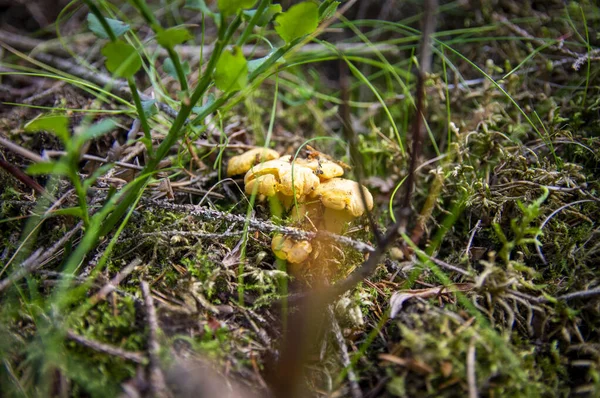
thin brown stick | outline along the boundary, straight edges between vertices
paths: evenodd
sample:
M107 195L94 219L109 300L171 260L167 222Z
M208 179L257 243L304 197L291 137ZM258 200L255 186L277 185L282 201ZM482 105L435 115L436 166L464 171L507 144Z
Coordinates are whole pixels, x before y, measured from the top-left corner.
M60 249L82 228L83 224L81 221L79 224L68 232L51 247L45 253L42 247L29 256L20 266L16 267L16 271L0 282L0 293L19 280L37 269L44 264L45 261L56 253Z
M335 337L341 353L342 361L343 366L347 369L347 374L351 392L353 398L362 398L363 394L360 388L357 377L352 367L352 365L345 340L340 327L335 316L332 304L328 308L328 313L330 318L332 330Z
M431 69L431 56L432 52L431 48L432 42L431 37L435 29L437 8L437 0L426 0L424 6L423 25L421 42L420 47L419 70L417 74L416 99L416 111L412 134L413 144L409 171L406 184L406 192L400 209L400 213L398 218L401 222L400 227L404 233L405 232L411 210L411 202L415 181L415 173L417 166L418 159L422 151L423 129L423 120L425 117L425 106L424 102L425 92L425 80Z
M43 162L44 159L39 155L1 136L0 137L0 144L15 153L21 156L34 162Z
M51 200L55 199L36 181L32 178L26 174L19 168L15 166L0 158L0 167L7 171L10 174L27 186L35 191L41 195L45 196Z
M338 235L325 231L312 232L297 228L280 226L269 221L265 221L251 218L248 223L250 230L257 230L267 232L278 232L289 236L295 239L312 239L319 236L326 237L339 243L353 248L358 251L365 253L376 250L370 244L355 240L345 236ZM190 214L190 216L208 220L221 220L230 223L238 223L243 224L247 221L245 216L223 212L205 207L193 205L183 205L175 204L165 201L142 199L143 202L151 206L168 210L174 212Z
M466 365L467 369L467 379L469 391L469 398L478 398L479 396L477 385L475 364L476 358L475 342L475 338L473 337L470 342L467 353Z
M160 367L160 346L158 342L158 336L159 326L153 299L151 294L149 285L146 281L142 281L141 286L142 294L144 298L147 320L149 327L148 345L149 361L149 376L152 394L155 397L168 397L170 396L163 373Z
M108 344L102 343L89 339L78 334L71 330L67 330L66 336L67 338L76 342L81 345L92 349L96 351L121 358L130 361L140 364L145 364L149 361L142 353L127 351L117 347Z
M95 294L90 298L90 301L93 305L105 299L107 295L115 291L117 286L137 267L143 262L139 257L137 257L132 261L123 269L108 283L104 286Z

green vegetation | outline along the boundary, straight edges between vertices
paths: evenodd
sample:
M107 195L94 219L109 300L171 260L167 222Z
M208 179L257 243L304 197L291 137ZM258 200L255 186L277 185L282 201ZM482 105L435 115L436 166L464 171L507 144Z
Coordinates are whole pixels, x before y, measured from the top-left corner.
M126 389L147 397L209 384L202 372L181 382L180 368L200 369L207 363L228 381L219 386L262 396L269 390L286 397L279 386L317 396L597 396L600 392L599 310L600 105L599 42L600 7L593 2L446 2L437 7L437 21L431 34L431 69L422 63L421 30L432 10L417 2L370 2L237 0L127 1L84 0L69 3L49 22L31 13L35 28L8 27L0 36L0 335L0 396L114 396ZM351 167L345 174L369 187L375 201L371 225L365 216L349 226L343 238L299 230L300 222L287 221L256 195L245 195L241 178L225 178L226 159L256 145L294 156L328 156ZM270 251L274 231L312 238L314 250L332 251L335 267L328 280L294 278ZM379 243L377 230L389 232L396 221L401 230L373 271L333 302L306 303L297 298L318 296L358 274ZM414 125L422 115L423 146L414 146ZM290 364L285 359L292 344L302 350ZM412 194L410 177L413 157L416 161ZM415 93L424 88L423 104ZM401 208L408 196L411 208Z

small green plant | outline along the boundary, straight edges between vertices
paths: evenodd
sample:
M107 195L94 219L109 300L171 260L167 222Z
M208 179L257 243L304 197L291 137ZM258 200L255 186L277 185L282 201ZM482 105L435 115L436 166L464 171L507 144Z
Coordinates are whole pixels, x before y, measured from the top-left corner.
M503 245L499 253L500 258L507 264L510 262L512 252L517 247L521 249L527 254L529 253L528 245L532 244L536 246L542 246L538 238L543 233L538 225L532 225L535 220L540 216L541 206L547 198L549 193L548 189L543 186L543 193L540 197L530 204L526 206L521 201L517 202L519 208L523 214L519 219L513 218L510 222L511 230L513 234L512 239L508 238L498 223L494 223L493 226L498 238Z

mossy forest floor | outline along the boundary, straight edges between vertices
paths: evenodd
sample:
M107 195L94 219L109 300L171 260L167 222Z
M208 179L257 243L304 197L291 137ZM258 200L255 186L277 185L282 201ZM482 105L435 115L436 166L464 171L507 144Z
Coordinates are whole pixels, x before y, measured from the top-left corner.
M81 225L80 198L68 177L24 173L42 155L57 158L66 148L52 131L28 132L24 126L38 115L51 112L69 115L69 132L90 116L95 122L111 116L118 123L111 133L85 143L76 162L80 181L96 177L85 189L87 209L91 215L135 179L148 160L147 147L136 138L133 103L124 84L114 89L100 83L109 78L101 53L102 43L87 30L87 7L77 1L59 15L67 2L46 0L2 5L0 53L0 396L226 396L411 397L600 396L600 7L592 1L441 1L433 40L432 69L425 82L423 146L417 156L415 180L404 236L394 241L371 274L331 304L309 299L357 272L377 242L365 216L347 226L344 237L326 241L336 254L322 269L305 270L302 277L288 275L270 250L273 232L299 225L271 214L267 201L250 208L241 177L225 177L227 159L253 146L269 145L283 154L305 153L306 145L354 167L346 175L358 179L341 122L350 119L364 179L374 198L373 220L385 232L401 207L411 160L422 4L414 1L356 1L313 40L287 56L260 85L248 85L236 99L211 114L199 128L185 129L123 220L111 227L74 268L67 261L85 243L88 230ZM178 110L181 86L162 64L167 53L158 51L149 27L128 3L115 1L111 9L132 27L144 52L144 69L135 76L138 90ZM202 74L198 65L201 45L208 52L217 32L214 23L180 1L147 2L164 27L186 24L194 38L175 48L191 66L187 81L194 86ZM248 60L269 54L268 40L277 43L272 24L267 24L243 47ZM162 110L151 117L152 143L158 147L174 119ZM204 104L223 95L213 86ZM340 69L340 53L347 57L349 68Z

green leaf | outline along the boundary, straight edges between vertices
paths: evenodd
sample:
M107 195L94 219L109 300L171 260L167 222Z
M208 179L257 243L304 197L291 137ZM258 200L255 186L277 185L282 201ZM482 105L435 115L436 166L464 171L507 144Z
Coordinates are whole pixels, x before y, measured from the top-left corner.
M280 4L272 4L267 7L256 21L257 26L263 27L269 23L277 13L278 14L282 12L282 8ZM257 9L252 9L254 10L249 10L243 11L243 16L248 22L255 14Z
M118 41L106 43L101 52L106 58L105 64L108 70L116 76L126 78L132 77L142 66L142 62L141 58L134 47L124 41L118 40Z
M83 219L83 210L79 207L72 207L68 208L63 208L55 210L49 213L48 213L47 217L60 216L73 216L78 218Z
M166 58L163 64L163 69L165 73L166 73L175 79L178 79L178 75L171 58ZM181 64L185 75L187 75L190 73L191 69L188 60Z
M113 119L108 118L103 120L84 129L83 131L76 135L77 143L78 146L89 140L91 140L102 136L114 130L116 123Z
M69 120L67 116L63 115L42 115L36 118L25 125L25 132L31 132L48 131L53 133L64 143L69 143L70 137L68 126Z
M219 59L215 69L214 77L217 88L225 92L237 91L246 86L247 82L248 64L240 48L235 46L229 51L224 51Z
M274 49L267 55L263 57L256 59L248 61L248 72L251 73L255 71L257 69L276 53L277 49ZM276 61L277 64L283 64L285 63L285 59L283 57L279 57Z
M225 17L227 16L236 14L240 9L248 9L252 7L256 2L256 0L218 0L218 7L221 12Z
M156 105L155 105L157 101L155 99L152 99L148 100L143 100L141 101L142 109L146 117L148 118L157 114L158 110Z
M197 106L192 108L192 112L196 114L200 114L210 107L215 101L215 96L213 93L209 93L207 97L207 100L205 104L201 106Z
M275 30L283 39L287 43L311 33L315 31L318 25L318 7L315 3L309 2L303 2L295 5L288 9L288 11L278 15L275 20L276 25Z
M158 32L156 35L156 39L159 44L163 47L168 48L172 48L177 45L181 44L193 38L190 32L186 29L182 27L174 27Z
M26 172L31 175L47 175L51 174L56 175L66 176L70 175L71 171L68 165L61 161L49 161L47 162L41 162L35 163L31 165L27 168Z
M321 12L320 13L319 17L319 21L323 21L322 20L331 18L334 14L341 2L337 1L335 1L330 4Z
M115 166L111 163L107 163L99 167L90 175L83 181L83 187L86 192L96 181L99 177L105 174L111 169Z
M88 27L97 37L104 39L108 39L109 37L108 33L105 30L99 19L92 13L88 13L87 17ZM107 23L116 37L119 37L131 29L129 25L119 20L107 18L104 18Z
M204 0L186 0L185 8L191 9L192 10L199 11L205 14L210 16L214 16L215 15L209 8L206 4Z

